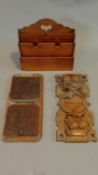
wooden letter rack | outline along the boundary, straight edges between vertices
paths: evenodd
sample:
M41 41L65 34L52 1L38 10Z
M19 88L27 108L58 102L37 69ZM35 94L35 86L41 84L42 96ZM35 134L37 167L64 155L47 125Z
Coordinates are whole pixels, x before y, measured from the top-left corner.
M59 24L53 20L49 19L42 19L37 22L36 23L18 30L19 40L20 57L21 67L24 70L72 70L73 68L74 56L74 51L75 41L74 43L75 37L75 30L70 28L71 27L66 27L61 24Z

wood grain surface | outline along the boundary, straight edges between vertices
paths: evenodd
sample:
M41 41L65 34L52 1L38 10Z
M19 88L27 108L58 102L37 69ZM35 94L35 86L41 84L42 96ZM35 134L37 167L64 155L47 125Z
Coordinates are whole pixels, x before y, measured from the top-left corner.
M30 26L24 27L23 28L18 30L19 45L20 57L21 68L24 70L72 70L73 68L74 53L75 45L75 30L69 27L63 26L65 25L60 24L55 21L51 19L42 19L31 25ZM70 59L67 58L70 57Z
M41 57L43 58L39 57L22 57L20 61L21 61L21 69L24 70L72 70L73 68L74 59L70 57Z
M42 135L42 117L43 91L43 78L41 75L23 76L25 75L17 76L17 75L13 77L12 81L11 88L9 96L8 105L6 114L4 131L3 135L3 139L4 141L13 142L18 142L25 141L23 142L30 141L39 141ZM28 99L27 101L25 100ZM31 100L32 98L32 102Z

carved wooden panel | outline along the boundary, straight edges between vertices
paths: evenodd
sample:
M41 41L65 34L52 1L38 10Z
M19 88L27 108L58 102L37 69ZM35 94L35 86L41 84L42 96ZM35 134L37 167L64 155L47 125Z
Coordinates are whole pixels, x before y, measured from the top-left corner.
M88 80L87 75L75 74L67 74L63 75L57 75L56 78L57 85L56 86L56 95L59 99L58 106L59 108L56 115L56 122L57 126L56 137L57 141L72 142L83 142L96 141L96 133L94 129L93 130L94 120L93 115L91 111L89 110L88 105L89 89L88 84Z
M38 75L25 76L21 75L17 75L13 77L12 81L11 88L9 96L8 105L6 116L5 126L4 131L4 140L7 141L35 141L39 140L42 134L42 104L43 84L43 80L42 76Z

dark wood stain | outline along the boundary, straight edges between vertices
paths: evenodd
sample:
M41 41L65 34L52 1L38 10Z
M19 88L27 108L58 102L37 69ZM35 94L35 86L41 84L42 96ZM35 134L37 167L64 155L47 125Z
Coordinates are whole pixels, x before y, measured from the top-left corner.
M43 78L41 75L33 74L35 75L27 76L17 75L13 77L12 82L11 88L9 96L8 106L6 116L5 126L3 136L3 140L6 141L10 142L33 141L37 141L41 138L42 134L42 117L43 91Z
M37 106L33 104L29 104L25 105L13 105L8 108L6 119L6 123L4 133L5 136L37 136L39 132L38 129L39 110L38 106Z
M30 100L34 99L39 98L40 94L40 81L39 77L14 77L12 81L10 96L12 99L21 100Z

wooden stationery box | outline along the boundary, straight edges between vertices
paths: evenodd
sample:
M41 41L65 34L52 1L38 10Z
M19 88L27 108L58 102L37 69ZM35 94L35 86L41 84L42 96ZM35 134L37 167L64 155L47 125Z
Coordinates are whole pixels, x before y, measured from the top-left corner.
M71 70L73 69L74 57L75 37L75 30L70 28L71 27L66 27L58 23L51 19L42 19L37 22L36 23L18 30L19 42L20 57L21 67L24 70Z

